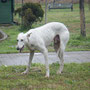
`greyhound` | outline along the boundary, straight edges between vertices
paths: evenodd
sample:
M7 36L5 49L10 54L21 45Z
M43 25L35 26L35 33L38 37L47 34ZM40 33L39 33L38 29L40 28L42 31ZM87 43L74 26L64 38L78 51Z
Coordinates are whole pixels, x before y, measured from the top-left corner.
M60 66L58 72L57 70L58 75L59 73L60 75L63 70L64 64L64 58L63 60L64 52L65 48L67 43L69 39L69 32L67 28L63 23L55 22L50 22L52 23L48 23L40 27L34 29L30 29L28 32L24 33L20 33L17 38L17 50L19 50L21 52L23 50L24 46L28 47L28 48L30 51L29 61L26 69L23 73L23 74L27 74L29 72L31 64L34 54L35 50L39 50L44 56L45 60L46 72L46 77L49 77L50 76L49 71L48 57L48 53L47 46L51 44L52 41L54 41L54 48L61 62L60 61Z

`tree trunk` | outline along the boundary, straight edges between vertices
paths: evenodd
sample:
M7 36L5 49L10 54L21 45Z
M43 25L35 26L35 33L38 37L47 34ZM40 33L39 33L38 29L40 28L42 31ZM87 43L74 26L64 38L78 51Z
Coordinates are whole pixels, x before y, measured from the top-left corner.
M88 0L88 1L89 11L90 9L90 0Z
M45 2L45 25L47 22L47 0Z
M55 3L55 0L53 0L53 3Z
M81 32L81 36L86 37L86 33L85 24L85 19L84 6L84 0L79 0L80 10L80 22Z
M23 16L21 18L21 23L23 27L24 23ZM22 12L21 13L23 14L23 8L24 0L22 0Z

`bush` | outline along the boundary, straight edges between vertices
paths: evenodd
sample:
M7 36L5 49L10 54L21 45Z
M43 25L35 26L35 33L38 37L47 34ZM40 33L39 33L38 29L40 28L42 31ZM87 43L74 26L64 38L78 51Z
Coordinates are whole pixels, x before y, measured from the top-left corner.
M32 10L29 8L25 10L25 15L23 17L24 22L24 26L32 25L32 22L33 24L36 19L35 15L33 15Z
M23 26L26 27L31 27L33 23L38 21L42 21L42 20L44 13L44 12L40 4L36 3L27 3L25 4L24 4L22 8L17 8L19 9L15 10L15 16L17 14L21 15L19 16L23 18Z

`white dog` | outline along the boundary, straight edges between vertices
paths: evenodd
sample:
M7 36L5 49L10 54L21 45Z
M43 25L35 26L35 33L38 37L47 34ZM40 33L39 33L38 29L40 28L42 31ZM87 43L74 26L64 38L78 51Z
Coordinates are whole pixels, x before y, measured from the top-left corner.
M34 52L36 49L42 52L44 56L45 60L46 70L46 77L49 77L49 71L48 56L48 51L46 47L51 44L52 41L54 41L54 46L56 52L57 52L59 59L60 57L61 64L59 69L57 73L59 73L60 74L63 70L64 65L64 61L63 56L66 45L69 39L69 32L65 25L61 23L57 22L52 22L50 23L49 23L40 27L33 29L29 30L28 32L24 34L25 33L20 33L18 36L17 40L18 42L17 46L17 50L20 50L20 52L23 50L24 46L27 46L30 51L30 54L29 61L28 65L26 69L23 73L25 74L28 73L30 68L31 64L34 54Z

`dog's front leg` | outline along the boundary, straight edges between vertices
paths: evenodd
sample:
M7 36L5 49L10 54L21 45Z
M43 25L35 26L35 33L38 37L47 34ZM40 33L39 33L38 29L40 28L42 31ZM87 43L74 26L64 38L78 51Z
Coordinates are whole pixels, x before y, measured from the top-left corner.
M29 72L31 65L34 54L34 51L30 51L29 61L26 69L23 73L22 71L22 74L27 74Z
M48 57L48 50L45 48L43 52L44 57L45 59L46 71L46 76L44 77L49 77L49 70Z

